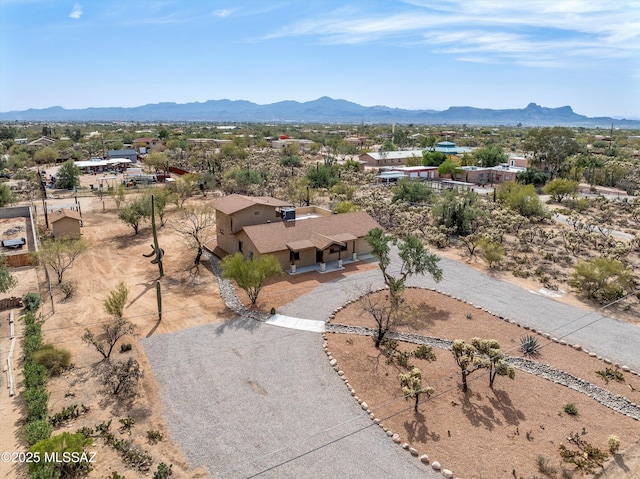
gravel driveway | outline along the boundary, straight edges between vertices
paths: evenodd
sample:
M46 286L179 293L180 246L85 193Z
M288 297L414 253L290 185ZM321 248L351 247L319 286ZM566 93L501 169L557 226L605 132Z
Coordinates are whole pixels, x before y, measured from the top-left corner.
M408 284L414 286L433 287L441 291L463 299L503 317L548 333L557 338L561 337L571 344L579 344L591 351L640 372L640 356L637 351L640 340L640 327L580 308L562 303L490 276L456 261L442 258L439 264L443 271L443 280L437 284L429 276L409 278ZM380 270L371 270L349 276L339 281L322 284L311 292L278 309L279 314L310 319L327 319L327 311L333 311L348 299L358 297L370 285L375 288L384 286ZM398 261L396 257L394 263L397 269Z
M191 466L205 466L214 477L233 478L266 477L275 478L329 478L338 477L361 478L442 478L438 474L392 442L379 427L374 425L350 395L343 383L331 367L321 347L321 334L281 328L246 319L239 319L220 324L208 325L156 336L141 340L154 373L160 384L168 427L173 440L181 446Z

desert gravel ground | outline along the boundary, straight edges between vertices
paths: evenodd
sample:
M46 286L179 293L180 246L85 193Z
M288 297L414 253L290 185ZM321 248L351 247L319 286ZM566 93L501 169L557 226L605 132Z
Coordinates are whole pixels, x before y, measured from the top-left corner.
M161 386L161 394L166 407L166 417L172 440L181 445L191 467L205 466L214 477L233 478L265 477L278 478L319 478L324 477L385 478L443 477L392 442L379 427L372 422L349 394L343 382L329 365L327 357L321 349L321 334L281 328L247 319L236 319L225 323L200 326L172 333L155 335L142 341L154 373Z

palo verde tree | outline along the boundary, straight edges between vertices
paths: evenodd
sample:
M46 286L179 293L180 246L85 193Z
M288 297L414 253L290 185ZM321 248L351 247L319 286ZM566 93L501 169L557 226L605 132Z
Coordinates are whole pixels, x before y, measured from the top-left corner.
M442 271L437 265L440 259L435 255L427 251L422 241L415 237L410 235L401 240L394 236L386 234L380 227L370 230L365 238L372 249L372 253L378 258L384 281L389 291L390 321L383 323L376 318L378 329L374 344L379 347L385 335L399 318L398 314L401 308L402 298L406 285L407 278L414 275L423 275L429 273L437 283L442 279ZM396 274L391 273L391 245L396 245L401 263L400 271Z
M577 181L560 178L556 178L545 185L543 189L544 193L550 195L554 201L560 203L565 197L574 196L578 193L578 183Z
M255 305L259 294L265 283L269 279L277 275L282 273L282 267L276 258L271 255L262 255L245 260L244 256L240 252L226 257L222 260L221 265L223 278L235 281L238 286L246 292L253 306Z
M433 387L422 385L422 378L421 369L414 367L410 373L399 375L400 384L404 396L407 401L410 398L415 398L414 411L417 411L420 395L425 394L428 399L435 391Z
M151 212L151 208L145 198L138 198L127 202L118 212L118 217L125 223L134 229L134 234L138 234L141 222L150 216Z
M54 270L57 276L59 285L62 281L64 272L72 266L74 261L83 253L88 249L88 244L86 240L82 239L62 238L56 240L51 239L43 241L40 246L37 256L42 263Z
M11 190L8 184L2 183L4 184L0 184L0 207L4 207L11 204L16 202L17 200L15 196Z
M177 216L174 220L170 222L169 227L175 231L181 234L189 248L197 251L194 263L197 266L200 262L204 246L215 234L215 210L212 206L206 205L194 206L188 205L179 211Z
M570 285L589 299L592 299L600 303L606 303L621 298L628 292L632 290L636 283L636 279L632 271L626 268L620 260L599 257L577 263L571 276L569 282Z
M7 263L6 255L2 254L4 255L0 255L0 293L5 293L17 285L17 281L11 272Z
M534 158L538 165L543 166L552 179L566 171L568 166L567 158L580 152L580 146L574 138L574 134L571 129L564 127L556 127L550 128L532 129L530 132L524 144L524 150L534 153Z

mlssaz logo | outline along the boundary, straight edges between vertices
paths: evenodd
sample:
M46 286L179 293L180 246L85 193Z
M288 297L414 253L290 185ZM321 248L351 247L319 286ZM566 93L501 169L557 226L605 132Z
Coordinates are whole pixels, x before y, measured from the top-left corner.
M79 463L83 462L94 463L95 461L96 452L49 452L45 452L44 457L44 462L55 463Z

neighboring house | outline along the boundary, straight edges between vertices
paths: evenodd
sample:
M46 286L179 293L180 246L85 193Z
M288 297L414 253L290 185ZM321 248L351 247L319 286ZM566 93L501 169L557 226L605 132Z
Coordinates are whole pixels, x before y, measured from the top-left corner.
M464 147L458 147L455 143L447 141L441 141L443 142L438 142L435 151L444 153L448 155L459 155L472 152L473 150L472 148Z
M107 150L107 159L128 159L132 163L136 163L138 157L137 153L135 149L125 149L121 150Z
M530 166L530 159L522 156L510 156L508 160L508 166L513 167L525 168L525 169Z
M56 140L54 140L44 136L36 140L30 142L26 145L29 146L46 147L51 146L55 144Z
M385 184L398 181L405 178L414 179L426 179L433 180L439 178L438 167L432 166L423 166L405 167L399 166L401 167L383 167L381 173L376 176L376 182Z
M334 214L327 210L315 207L295 208L288 203L271 197L252 197L241 195L230 195L215 201L217 228L217 248L227 254L241 253L247 258L257 257L263 254L270 254L277 258L284 269L293 272L299 267L317 265L323 271L328 261L339 261L338 268L344 259L357 260L358 255L370 253L371 249L364 238L370 229L380 227L378 223L365 212Z
M156 151L163 152L166 148L163 143L159 138L145 137L134 139L133 144L138 147L141 154L145 154L151 151Z
M290 144L299 144L302 151L309 151L312 143L314 143L311 140L305 139L279 138L281 139L273 140L271 142L271 147L274 149L281 149Z
M382 152L371 152L360 155L359 160L369 166L373 167L396 166L404 165L407 163L407 159L412 158L417 158L421 163L423 156L423 150L419 149L417 150L406 150Z
M73 238L80 238L81 234L80 229L82 220L79 212L65 208L55 210L48 214L48 220L51 227L51 237L56 238L70 237Z
M492 177L492 169L487 167L469 166L460 166L461 173L455 174L455 179L461 181L478 185L483 185L491 183Z

